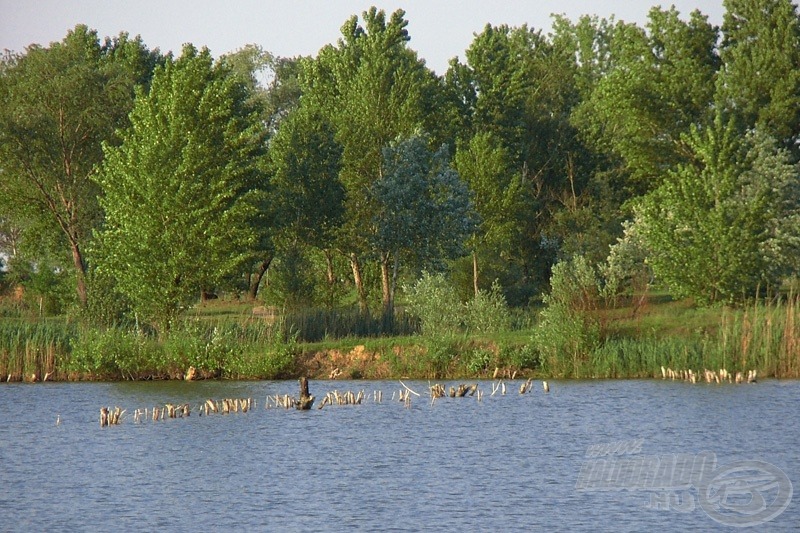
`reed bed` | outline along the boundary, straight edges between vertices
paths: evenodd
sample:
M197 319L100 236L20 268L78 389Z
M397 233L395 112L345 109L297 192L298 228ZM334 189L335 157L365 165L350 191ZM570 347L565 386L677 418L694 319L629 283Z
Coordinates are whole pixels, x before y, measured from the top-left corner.
M420 331L419 321L402 310L398 310L393 315L375 314L354 309L338 309L334 310L320 309L301 309L287 311L284 316L284 334L295 334L298 340L304 342L316 342L326 339L337 339L353 337L365 338L374 337L412 335Z
M792 294L779 300L762 300L738 309L721 309L715 324L680 332L648 328L651 333L602 334L579 351L550 351L546 358L531 336L508 337L485 335L479 339L466 336L410 337L380 340L379 357L360 359L352 363L380 367L381 377L406 376L419 379L492 378L492 369L500 368L542 376L569 378L638 378L658 376L660 367L679 369L726 369L734 374L756 369L761 377L800 378L800 298ZM218 378L245 379L271 379L290 378L315 369L302 368L309 355L294 327L298 320L271 322L248 318L241 321L187 319L162 338L141 330L117 328L101 329L53 320L29 321L11 319L0 322L0 382L93 379L116 380L183 379L191 366L197 379ZM303 319L308 325L317 322L316 334L307 328L308 336L328 335L334 322L326 323L323 315L305 314ZM378 375L368 367L358 367L359 375ZM351 368L343 367L345 375L356 376ZM407 320L400 313L393 324ZM412 321L401 327L413 329Z
M547 366L541 370L548 375L567 378L639 378L657 375L660 367L688 369L726 369L735 373L756 369L761 376L781 378L800 378L800 298L791 295L780 300L758 301L740 309L722 309L718 326L678 335L660 336L654 334L642 336L608 336L580 353L562 351L547 358Z
M722 324L717 341L709 346L709 351L724 362L729 362L734 367L740 370L749 367L757 368L765 375L786 378L800 378L800 322L797 317L800 310L800 297L792 295L785 300L754 304L737 313L723 313Z
M64 362L68 359L71 348L79 333L74 326L56 322L38 322L4 321L0 323L0 380L7 382L12 381L41 381L63 379L67 376Z

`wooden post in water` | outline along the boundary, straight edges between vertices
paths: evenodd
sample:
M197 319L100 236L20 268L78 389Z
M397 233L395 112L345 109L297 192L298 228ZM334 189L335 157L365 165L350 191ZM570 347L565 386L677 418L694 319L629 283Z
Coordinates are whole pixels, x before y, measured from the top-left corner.
M306 377L301 377L299 380L300 392L300 396L298 401L296 404L296 408L299 410L307 410L311 409L314 401L314 397L310 395L308 381Z

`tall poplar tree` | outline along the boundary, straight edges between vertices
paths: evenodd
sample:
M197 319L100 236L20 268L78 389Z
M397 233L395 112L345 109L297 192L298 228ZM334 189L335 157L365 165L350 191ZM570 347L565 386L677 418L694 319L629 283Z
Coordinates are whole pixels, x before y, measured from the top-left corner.
M398 136L409 136L419 129L431 133L437 131L436 89L439 85L436 77L408 46L409 36L404 11L398 9L387 18L385 12L374 7L363 13L363 27L354 15L341 28L342 37L335 46L331 45L324 47L315 59L304 61L300 76L302 96L300 105L314 108L325 115L336 130L336 139L342 148L340 178L345 190L345 217L337 236L338 247L349 257L361 310L367 309L367 292L363 279L364 262L374 251L371 246L370 220L377 207L368 193L371 184L381 177L382 151Z
M104 194L100 202L106 213L105 225L99 236L97 255L101 269L116 279L119 288L142 318L151 322L165 333L184 307L203 290L215 286L253 260L252 247L257 242L259 229L253 223L260 211L264 179L263 164L265 131L257 110L252 107L246 85L223 64L215 64L208 50L186 45L180 57L157 69L148 95L140 90L131 117L131 126L121 133L121 146L104 145L106 158L96 179Z

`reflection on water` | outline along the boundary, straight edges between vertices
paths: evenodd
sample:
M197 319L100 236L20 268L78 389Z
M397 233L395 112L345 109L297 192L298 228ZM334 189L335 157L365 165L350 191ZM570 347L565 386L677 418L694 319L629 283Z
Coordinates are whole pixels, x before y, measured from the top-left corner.
M327 391L366 390L364 404L302 411L264 408L266 395L297 394L297 382L196 382L3 384L0 392L0 531L66 530L372 530L503 530L514 527L629 531L723 527L697 506L687 512L652 505L650 492L640 490L578 491L576 485L590 445L640 439L642 455L715 453L719 463L758 459L776 466L794 483L800 482L799 426L800 382L767 380L754 385L697 385L661 380L552 382L549 395L538 386L527 395L518 395L519 382L509 384L506 395L491 395L491 382L480 383L485 397L441 398L431 405L425 382L406 383L419 394L408 409L391 397L403 387L397 382L311 382L311 391L319 400ZM134 424L133 411L169 403L189 403L196 409L189 418ZM207 399L248 398L256 400L256 408L245 414L197 416L197 407ZM785 511L765 526L771 530L793 530L800 521L800 507L794 498ZM100 429L99 408L117 405L128 411L121 425ZM374 390L382 390L383 402L372 401Z

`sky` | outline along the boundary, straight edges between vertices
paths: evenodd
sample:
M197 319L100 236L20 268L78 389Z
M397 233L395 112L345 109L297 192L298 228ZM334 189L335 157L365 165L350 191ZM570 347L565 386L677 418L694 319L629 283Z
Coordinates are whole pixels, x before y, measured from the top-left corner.
M352 15L359 15L373 5L390 14L401 7L405 11L411 40L409 45L438 74L444 73L451 58L457 56L462 60L476 33L480 33L486 24L517 26L524 24L547 33L551 30L551 13L564 14L573 21L586 14L644 24L649 10L653 5L675 6L685 18L696 8L707 15L712 24L721 24L724 11L721 0L606 0L599 2L595 0L404 0L398 1L362 0L59 0L0 0L0 49L21 52L30 44L46 45L64 38L68 30L82 23L97 31L100 37L115 36L124 31L133 36L140 35L148 48L179 53L184 43L208 47L214 56L232 52L248 44L256 44L277 56L287 57L315 55L325 44L335 44L340 35L340 27Z

